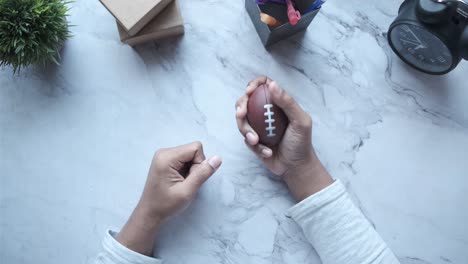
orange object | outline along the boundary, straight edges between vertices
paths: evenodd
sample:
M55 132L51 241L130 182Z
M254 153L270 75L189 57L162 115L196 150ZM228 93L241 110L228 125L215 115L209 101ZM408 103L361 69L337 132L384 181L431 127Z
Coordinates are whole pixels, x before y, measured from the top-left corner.
M269 15L264 13L260 13L260 18L262 22L268 25L273 27L277 27L283 25L277 19Z

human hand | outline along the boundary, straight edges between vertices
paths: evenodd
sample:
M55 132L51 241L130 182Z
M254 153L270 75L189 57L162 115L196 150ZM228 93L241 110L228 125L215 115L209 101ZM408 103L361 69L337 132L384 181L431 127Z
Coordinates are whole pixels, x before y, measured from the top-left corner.
M207 160L203 151L202 143L197 142L177 147L158 150L154 156L146 183L139 205L144 208L153 218L163 221L188 205L192 200L203 183L218 169L222 162L219 156L215 156Z
M278 86L278 84L267 77L263 76L256 79L250 82L246 90L246 94L239 99L236 104L236 119L239 130L245 138L246 145L260 158L268 169L273 173L283 178L287 184L293 196L300 201L330 185L333 181L316 155L311 142L312 130L312 119L297 103L294 99ZM271 95L271 98L274 104L283 109L289 120L289 124L281 141L276 147L270 148L260 143L258 134L252 128L248 122L247 117L247 109L249 97L260 84L266 84Z
M149 172L142 196L138 204L127 223L117 237L117 240L126 247L137 252L147 255L151 255L153 247L155 234L159 228L160 224L179 211L186 208L193 199L201 186L220 166L222 162L220 157L214 156L207 160L204 154L202 144L198 142L176 147L158 150L154 156Z

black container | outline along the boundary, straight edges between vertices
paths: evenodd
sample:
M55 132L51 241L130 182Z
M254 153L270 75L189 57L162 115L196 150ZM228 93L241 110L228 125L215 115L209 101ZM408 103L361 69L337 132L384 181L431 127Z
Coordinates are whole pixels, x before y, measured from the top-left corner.
M267 47L277 42L290 37L291 36L306 29L311 23L319 11L320 9L304 14L297 24L293 26L288 22L287 17L286 6L283 10L275 8L271 8L274 4L260 5L262 6L257 5L255 0L245 0L245 6L248 13L264 46ZM285 23L278 27L271 27L261 21L260 16L261 12L269 14L281 21Z

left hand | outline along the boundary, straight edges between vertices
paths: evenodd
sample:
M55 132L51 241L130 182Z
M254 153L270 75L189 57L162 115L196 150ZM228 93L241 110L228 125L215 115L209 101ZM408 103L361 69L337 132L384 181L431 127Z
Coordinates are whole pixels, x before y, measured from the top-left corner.
M259 157L267 168L273 173L282 177L296 200L301 201L328 186L334 182L318 158L312 144L312 119L289 94L278 86L278 84L265 76L262 76L250 82L246 90L246 94L239 98L236 104L236 118L239 131L245 138L245 142L249 148ZM289 119L289 123L283 137L278 145L271 148L260 143L258 134L254 131L247 119L248 105L249 98L256 88L263 84L266 85L271 97L272 102L282 109Z

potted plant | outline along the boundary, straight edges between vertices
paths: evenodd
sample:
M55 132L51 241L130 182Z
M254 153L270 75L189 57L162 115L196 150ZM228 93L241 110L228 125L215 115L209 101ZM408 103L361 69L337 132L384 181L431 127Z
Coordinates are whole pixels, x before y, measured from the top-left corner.
M39 63L45 63L51 61L58 65L60 60L60 51L64 43L70 36L69 25L67 19L69 8L66 6L71 2L66 2L62 0L0 0L0 66L11 66L14 73L19 72L23 67Z

